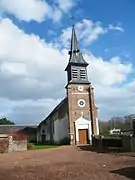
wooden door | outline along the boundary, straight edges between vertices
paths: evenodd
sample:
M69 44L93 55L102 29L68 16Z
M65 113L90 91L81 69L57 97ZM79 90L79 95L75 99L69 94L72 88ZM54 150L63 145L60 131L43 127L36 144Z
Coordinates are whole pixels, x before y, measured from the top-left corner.
M79 129L79 144L88 144L88 129Z

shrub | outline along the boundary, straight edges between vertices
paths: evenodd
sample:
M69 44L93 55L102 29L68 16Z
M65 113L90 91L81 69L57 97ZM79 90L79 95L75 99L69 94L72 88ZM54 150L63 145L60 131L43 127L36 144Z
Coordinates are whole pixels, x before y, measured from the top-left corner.
M30 150L34 149L34 146L36 146L32 143L27 143L27 149Z

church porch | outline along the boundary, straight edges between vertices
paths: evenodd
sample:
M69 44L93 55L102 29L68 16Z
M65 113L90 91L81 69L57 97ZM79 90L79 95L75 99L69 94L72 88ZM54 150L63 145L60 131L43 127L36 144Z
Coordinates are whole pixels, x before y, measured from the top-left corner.
M91 144L92 142L92 134L91 125L91 121L90 121L86 119L81 116L81 117L77 119L74 123L75 137L75 145L82 145Z

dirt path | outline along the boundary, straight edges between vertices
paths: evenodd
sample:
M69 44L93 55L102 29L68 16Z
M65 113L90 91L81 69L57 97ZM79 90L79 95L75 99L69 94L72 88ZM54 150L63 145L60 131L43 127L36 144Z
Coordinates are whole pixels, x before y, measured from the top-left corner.
M59 147L61 148L54 149L31 151L15 153L5 154L0 154L0 180L68 180L72 179L75 180L115 180L113 179L121 180L125 180L129 179L134 180L135 178L135 157L124 156L108 154L98 154L94 152L86 151L79 151L72 147Z

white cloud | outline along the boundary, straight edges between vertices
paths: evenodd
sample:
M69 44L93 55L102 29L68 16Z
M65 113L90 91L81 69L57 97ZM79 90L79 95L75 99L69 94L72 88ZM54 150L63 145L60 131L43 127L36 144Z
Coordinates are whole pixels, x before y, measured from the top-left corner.
M90 20L86 19L84 19L80 22L76 23L75 27L78 38L79 36L79 40L81 40L85 46L89 45L90 44L96 40L97 40L99 36L105 33L106 33L106 29L101 26L103 25L99 22L94 22ZM59 42L63 44L63 45L68 44L69 44L69 42L71 34L71 27L68 28L63 30L63 31L60 37L59 38Z
M37 94L40 94L40 97L44 97L45 93L44 88L52 88L52 90L57 90L58 87L55 85L62 83L64 87L64 79L67 78L63 76L58 78L53 82L54 78L59 74L63 73L64 65L66 66L66 60L64 63L63 59L67 59L63 53L63 52L58 51L54 45L45 43L44 41L40 40L38 36L25 34L24 32L20 30L8 19L3 19L0 24L0 50L1 48L0 54L1 74L0 78L4 85L0 90L3 96L7 96L11 97L12 93L11 94L4 90L9 88L9 85L11 89L17 86L21 94L15 93L13 96L18 98L22 98L30 96L30 98L35 97L36 99ZM61 91L57 91L57 93L53 97L57 97L57 94L61 94ZM12 87L10 83L13 78L17 80L12 82ZM30 92L32 87L35 91ZM22 87L25 90L20 91ZM46 94L51 93L49 90ZM21 71L18 70L21 68Z
M6 113L6 117L18 124L37 124L41 121L51 112L52 108L54 108L60 101L60 99L55 100L53 99L43 99L33 100L29 99L20 101L13 101L15 100L10 101L10 100L5 98L1 98L0 101L1 105L0 114L1 117L4 117Z
M111 24L108 26L109 31L110 30L114 30L122 32L126 32L125 31L119 24L115 26Z
M61 1L62 0L58 0L58 4L57 7L55 3L51 4L47 3L47 1L46 0L42 1L44 0L1 0L0 3L0 10L2 13L6 13L14 15L14 16L20 20L23 20L28 22L33 20L39 22L41 22L48 18L51 19L56 22L57 21L59 21L62 17L63 13L66 13L71 10L74 5L75 5L75 1L67 0L69 1L65 0Z
M68 61L67 49L59 50L55 44L48 44L37 36L33 34L29 35L21 30L8 19L2 19L0 23L0 65L1 69L0 74L0 80L1 84L0 93L0 101L2 105L0 112L1 115L6 115L13 120L22 123L26 121L30 123L39 121L50 112L50 111L65 94L64 86L66 85L66 73L63 73ZM112 115L116 115L130 113L134 110L135 98L134 87L135 89L135 81L131 81L130 83L125 83L129 75L133 69L132 64L123 62L119 57L115 57L106 61L100 57L96 57L89 53L85 53L85 58L90 64L88 71L90 80L95 88L96 103L99 107L100 117L111 117ZM7 104L5 108L5 103Z
M15 76L17 76L24 75L22 76L28 75L27 68L26 70L26 65L24 63L18 62L5 62L1 64L1 76L3 72L8 76L12 75L11 74Z
M88 19L84 19L80 22L76 23L75 27L77 35L78 35L79 39L83 43L84 47L89 45L93 43L95 41L102 35L108 32L109 32L109 30L119 31L124 32L124 29L118 25L117 26L109 25L109 27L103 27L102 23L100 22L94 22ZM65 47L65 44L69 45L70 41L71 31L71 27L66 28L68 29L63 29L62 33L58 40L59 40L60 44L63 44Z
M38 0L40 1L34 0L28 0L30 1L24 0L1 0L0 5L0 6L3 11L4 12L8 12L6 13L12 14L17 17L17 18L22 20L29 21L33 20L38 21L38 22L43 20L45 16L47 16L51 11L51 7L44 1Z
M67 12L76 5L76 1L72 0L56 0L56 2L57 2L59 7L62 11Z
M118 85L122 83L126 80L128 74L132 73L132 64L126 63L128 64L123 64L121 59L119 58L121 57L115 57L107 61L104 60L100 57L96 57L91 54L92 55L88 55L84 58L90 63L89 71L90 73L90 77L92 77L94 83L103 86L107 86ZM102 77L102 79L98 80L100 79L97 77Z

